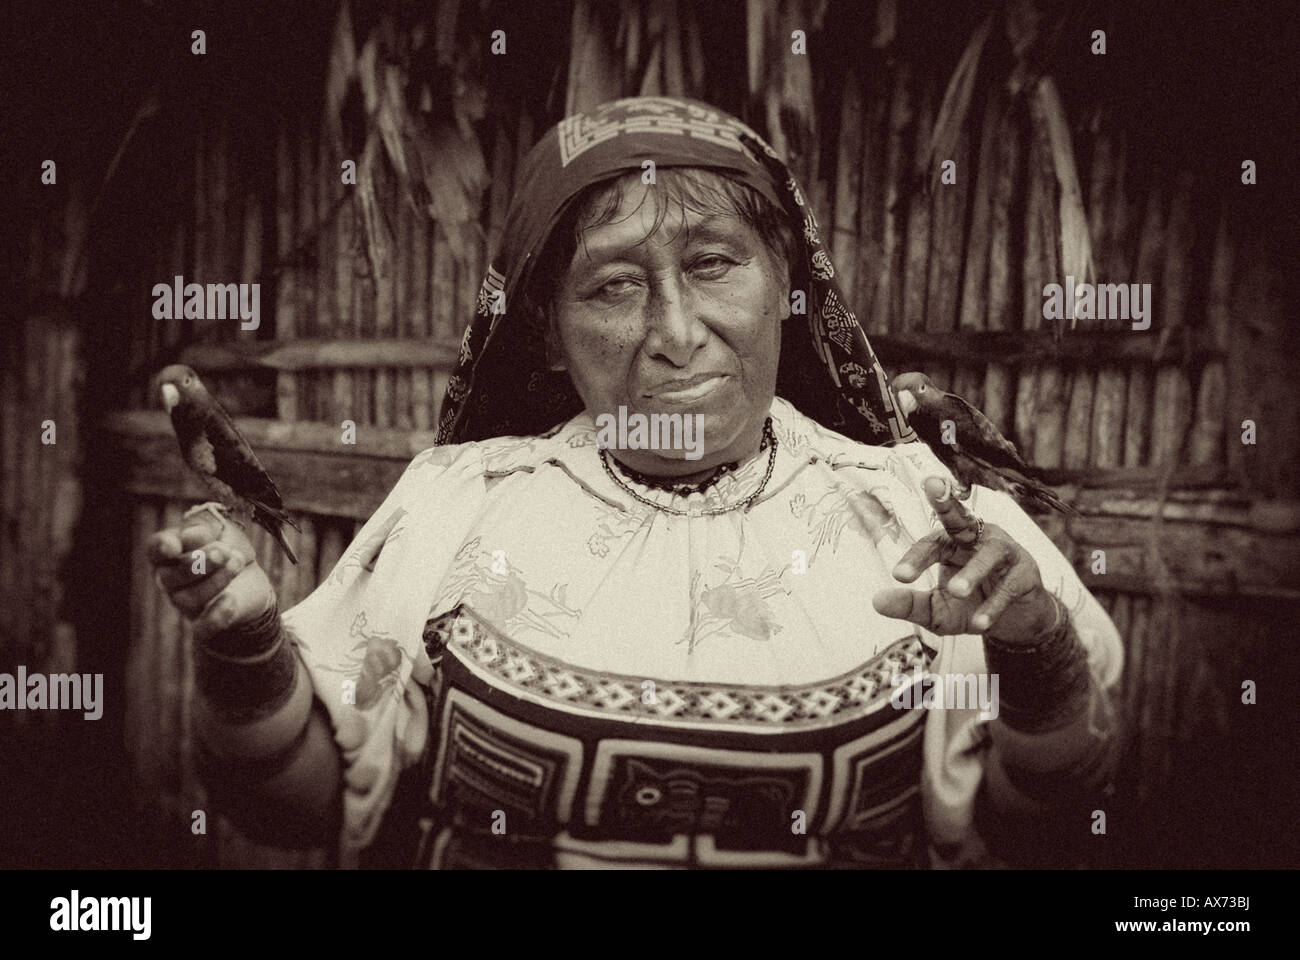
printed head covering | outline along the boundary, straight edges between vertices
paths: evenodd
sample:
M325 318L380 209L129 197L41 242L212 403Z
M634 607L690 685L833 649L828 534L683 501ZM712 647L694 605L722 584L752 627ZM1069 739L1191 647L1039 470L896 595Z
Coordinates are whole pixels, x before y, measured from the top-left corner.
M465 331L458 362L445 395L437 436L438 444L460 443L497 436L542 434L584 409L566 373L549 370L542 331L521 314L530 271L571 202L591 185L643 170L643 161L653 160L657 168L694 167L707 169L752 188L789 217L802 263L792 264L791 274L806 283L807 319L794 314L785 321L776 393L821 424L866 444L891 444L915 439L895 407L883 371L841 290L814 216L790 170L755 132L732 116L698 101L661 97L632 97L604 104L589 113L569 116L546 133L525 158L505 222L501 248L480 287L475 316Z

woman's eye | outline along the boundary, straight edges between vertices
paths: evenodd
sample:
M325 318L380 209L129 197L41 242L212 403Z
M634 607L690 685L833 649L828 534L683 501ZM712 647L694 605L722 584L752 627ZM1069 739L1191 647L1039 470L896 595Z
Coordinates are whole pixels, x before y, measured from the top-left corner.
M606 299L616 299L626 295L636 286L636 282L631 278L623 277L616 277L601 285L596 291L596 296Z
M734 265L734 261L719 255L706 255L695 260L691 266L693 271L703 275L707 278L717 278L722 276Z

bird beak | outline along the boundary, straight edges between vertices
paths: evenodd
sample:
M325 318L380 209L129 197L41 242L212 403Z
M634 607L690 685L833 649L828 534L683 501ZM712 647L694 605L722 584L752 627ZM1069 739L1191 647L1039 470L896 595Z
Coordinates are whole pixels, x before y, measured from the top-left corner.
M175 406L180 402L180 395L178 390L172 383L165 383L160 386L161 401L166 411L170 413Z
M917 403L912 393L908 390L900 390L897 394L898 407L905 418L909 416L917 407Z

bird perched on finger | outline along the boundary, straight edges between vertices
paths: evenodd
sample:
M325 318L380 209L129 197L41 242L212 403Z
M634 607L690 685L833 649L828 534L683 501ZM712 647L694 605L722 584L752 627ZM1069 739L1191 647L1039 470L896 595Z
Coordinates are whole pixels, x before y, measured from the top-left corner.
M891 384L899 409L917 435L949 469L962 487L955 494L963 499L969 496L971 485L976 483L992 489L1007 492L1023 502L1034 502L1071 515L1079 514L1042 482L1037 471L1023 460L1014 444L1005 438L985 415L957 394L942 391L923 373L911 372L896 376Z
M164 368L155 379L162 404L168 413L179 443L183 460L203 481L219 502L201 504L187 512L186 517L206 509L224 520L227 514L244 526L250 519L270 532L292 563L298 563L284 536L283 524L299 529L285 511L279 491L230 417L208 391L194 370L185 365L175 364Z

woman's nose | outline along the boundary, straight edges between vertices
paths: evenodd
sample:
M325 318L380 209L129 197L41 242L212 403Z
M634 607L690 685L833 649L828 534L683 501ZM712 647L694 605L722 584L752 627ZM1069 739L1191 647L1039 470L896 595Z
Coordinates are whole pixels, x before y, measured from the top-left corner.
M664 285L655 291L648 306L649 316L646 349L651 356L662 358L679 367L687 366L694 353L707 339L708 329L698 316L690 296L679 285Z

